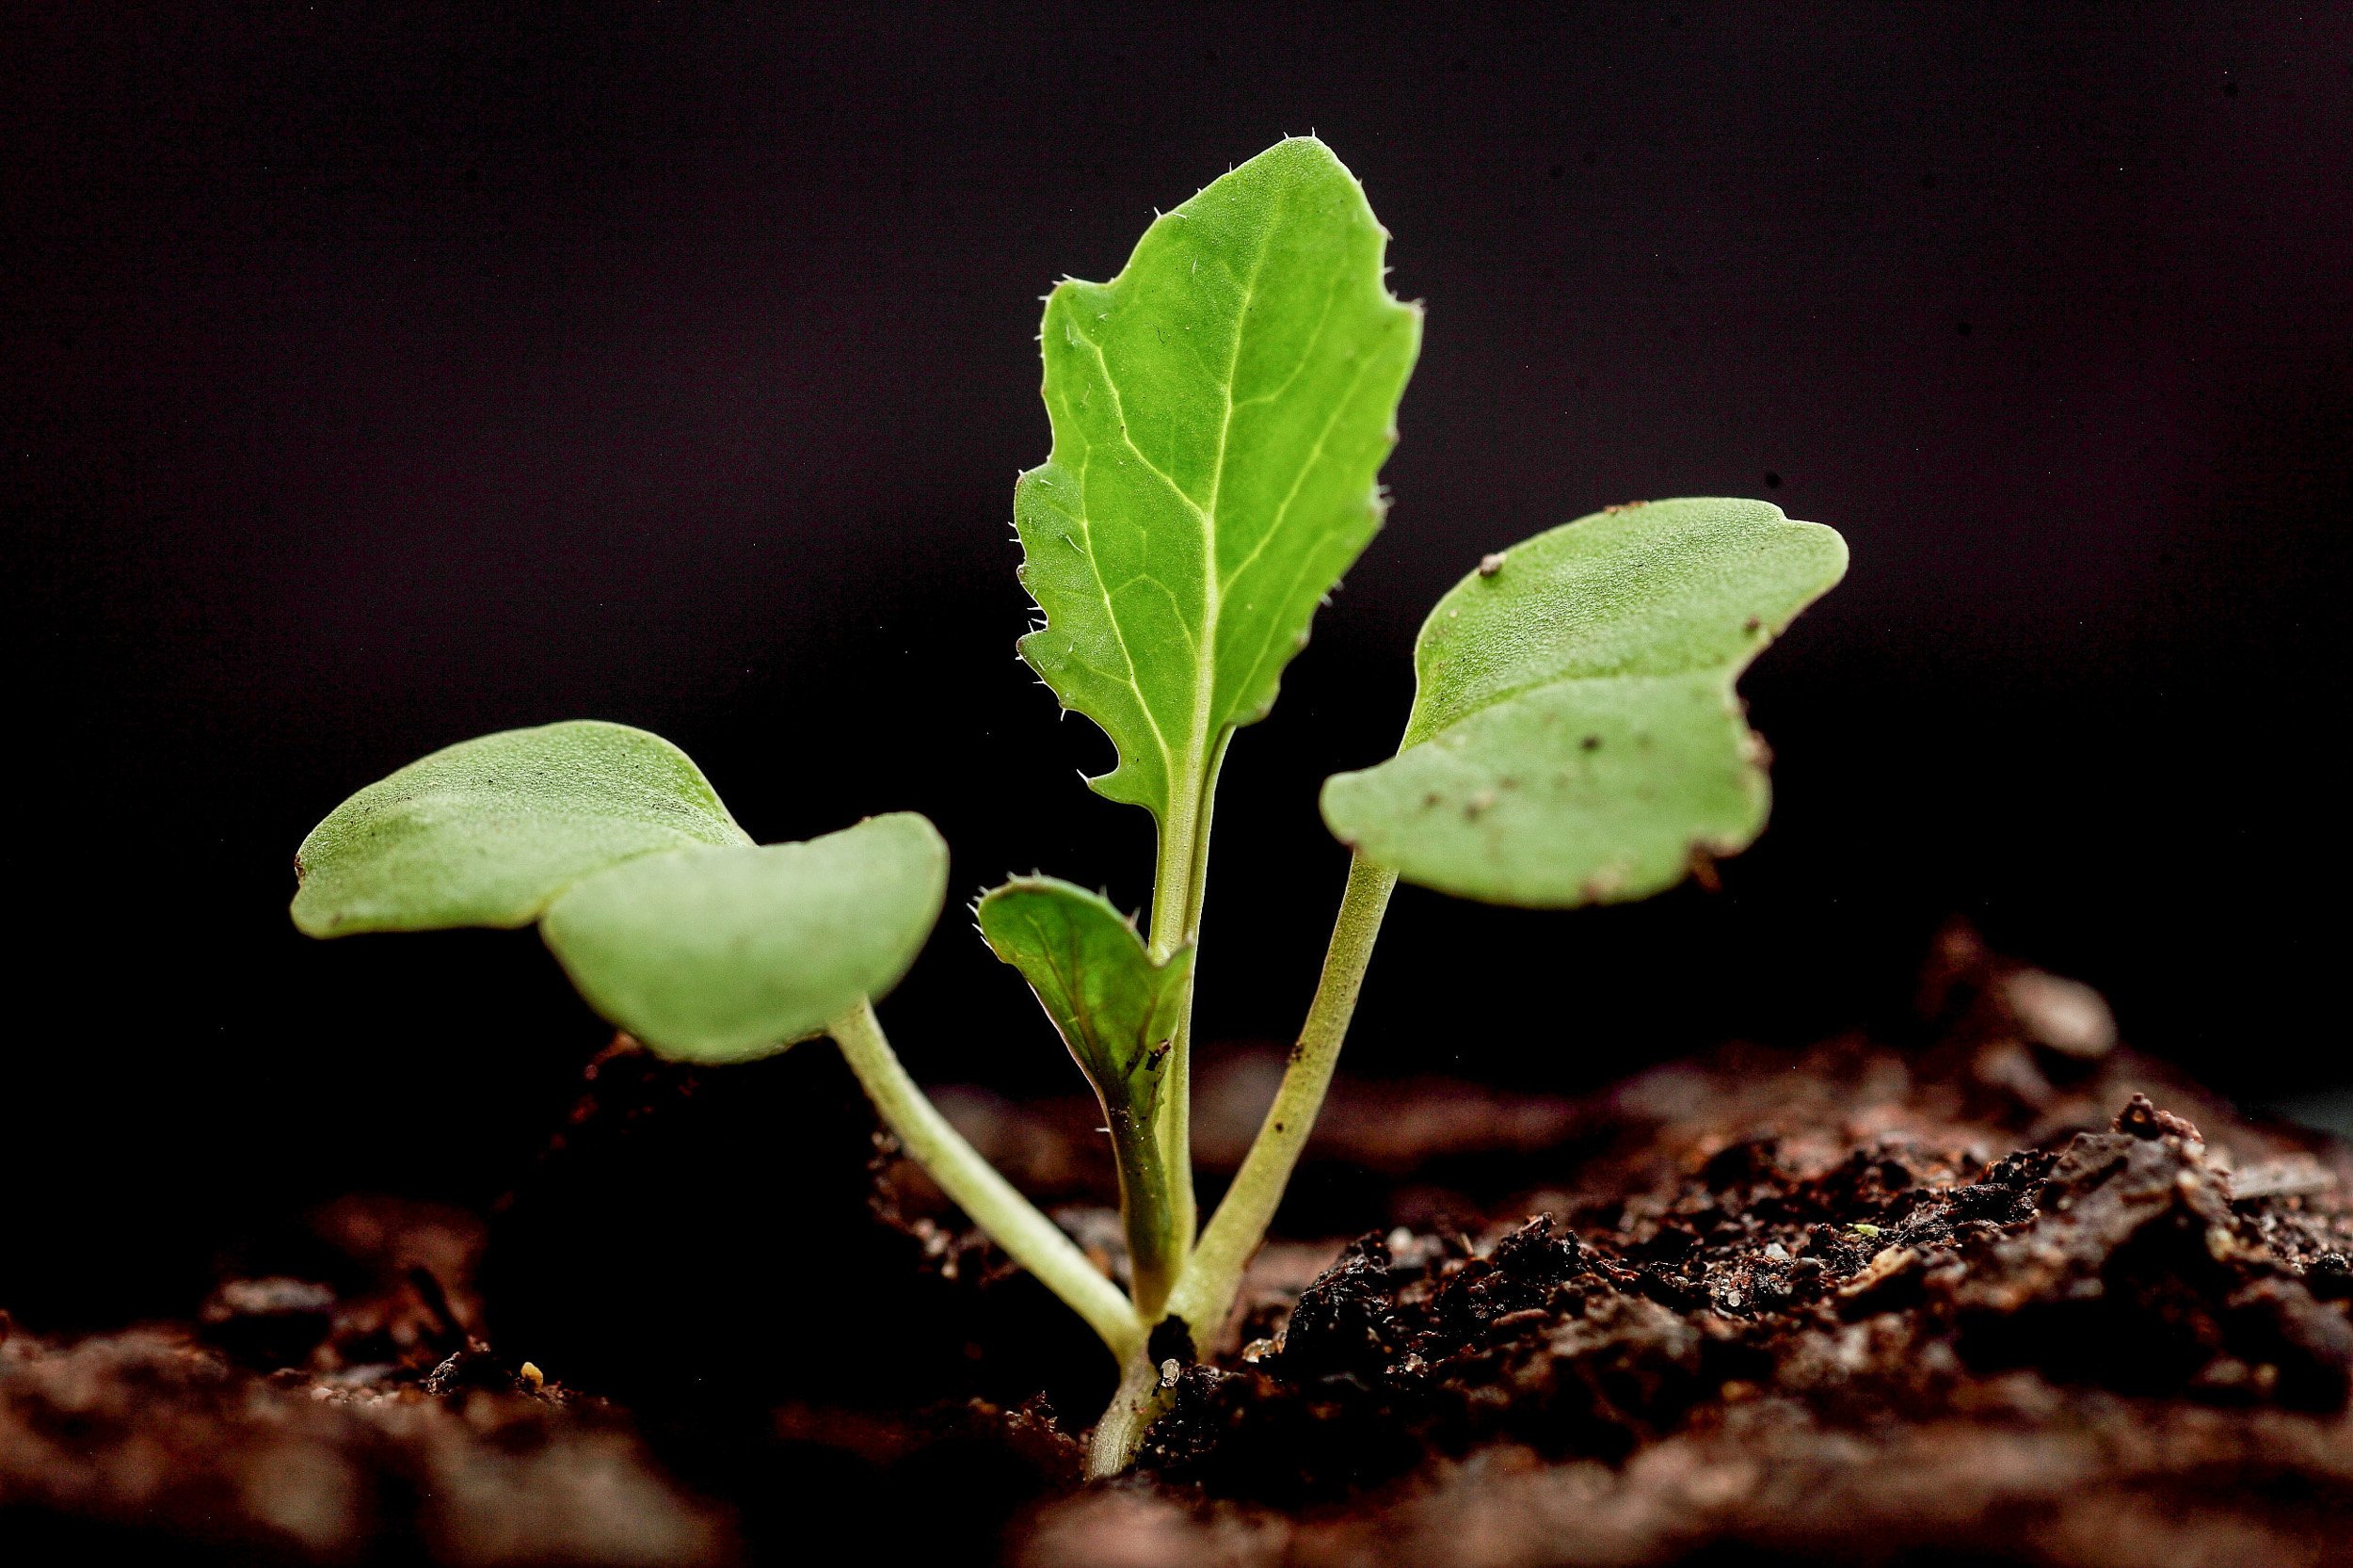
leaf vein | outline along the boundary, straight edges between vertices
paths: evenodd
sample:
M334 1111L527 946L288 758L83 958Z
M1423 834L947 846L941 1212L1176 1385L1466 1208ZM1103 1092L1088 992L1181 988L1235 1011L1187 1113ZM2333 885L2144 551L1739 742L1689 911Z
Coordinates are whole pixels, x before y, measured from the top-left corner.
M1273 519L1257 546L1237 567L1233 575L1236 580L1258 559L1269 542L1279 534L1289 510L1309 474L1321 463L1328 439L1342 414L1349 411L1366 373L1379 356L1369 351L1360 356L1345 393L1335 401L1306 461L1300 466ZM1263 638L1248 670L1253 681L1264 660L1269 643ZM1314 551L1303 552L1291 576L1290 587L1296 585L1305 566L1314 558ZM1239 684L1236 690L1248 690L1248 681Z
M1079 479L1080 506L1076 518L1085 543L1083 552L1104 605L1106 614L1127 671L1123 681L1135 697L1138 708L1151 730L1160 752L1164 776L1174 772L1174 761L1166 738L1137 677L1134 657L1116 609L1103 582L1099 559L1094 548L1092 520L1087 507L1088 480L1095 445L1081 438L1082 452Z

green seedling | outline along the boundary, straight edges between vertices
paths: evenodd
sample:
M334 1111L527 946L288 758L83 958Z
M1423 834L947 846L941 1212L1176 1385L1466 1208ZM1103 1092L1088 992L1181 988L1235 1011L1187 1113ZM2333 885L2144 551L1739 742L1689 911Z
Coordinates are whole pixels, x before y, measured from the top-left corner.
M975 905L982 936L1028 984L1100 1100L1116 1163L1127 1246L1122 1281L1109 1276L970 1147L902 1069L872 1008L907 971L938 919L948 881L948 849L925 818L893 812L799 843L753 843L689 758L652 734L584 721L494 734L440 751L353 795L303 842L293 918L311 935L534 924L589 1005L652 1051L690 1063L741 1062L829 1034L903 1146L983 1230L1072 1308L1121 1364L1121 1384L1089 1447L1095 1474L1124 1468L1163 1397L1164 1366L1221 1331L1322 1103L1395 883L1499 904L1555 909L1645 898L1753 840L1769 808L1764 753L1734 691L1744 666L1845 568L1839 536L1755 501L1678 500L1608 509L1486 557L1433 611L1416 644L1417 698L1396 756L1325 784L1324 821L1353 853L1322 973L1273 1105L1216 1213L1197 1223L1189 1143L1190 1027L1214 793L1233 733L1266 715L1319 604L1374 536L1385 506L1376 477L1396 440L1394 414L1418 349L1422 313L1385 290L1385 237L1355 180L1320 141L1292 138L1236 169L1154 223L1110 284L1065 280L1048 296L1041 338L1051 456L1018 480L1014 504L1026 584L1043 616L1019 649L1064 706L1100 725L1117 751L1096 792L1151 812L1159 832L1152 905L1142 925L1093 891L1042 875L1007 881Z

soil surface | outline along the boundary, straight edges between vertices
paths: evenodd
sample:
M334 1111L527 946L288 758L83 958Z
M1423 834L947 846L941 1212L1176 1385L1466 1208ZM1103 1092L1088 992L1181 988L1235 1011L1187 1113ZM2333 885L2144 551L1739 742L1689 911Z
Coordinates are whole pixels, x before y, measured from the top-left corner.
M628 1418L601 1401L570 1394L495 1355L471 1330L482 1311L467 1286L481 1245L482 1223L465 1214L380 1199L342 1203L316 1216L308 1274L227 1279L189 1321L63 1340L0 1328L0 1561L37 1563L112 1551L136 1561L694 1564L731 1560L738 1546L728 1512L680 1492L660 1469Z
M188 1321L94 1335L0 1326L0 1560L131 1548L145 1561L722 1564L855 1555L816 1544L886 1517L896 1550L1025 1565L1769 1563L2268 1565L2353 1561L2353 1157L2321 1136L2249 1120L2118 1045L2104 1003L2082 986L2002 961L1956 930L1931 961L1913 1039L1839 1039L1796 1055L1734 1047L1580 1098L1510 1096L1449 1080L1339 1085L1272 1242L1207 1362L1164 1368L1172 1401L1131 1480L1080 1488L1074 1432L1108 1391L1110 1368L1071 1318L975 1236L872 1131L831 1052L798 1051L717 1082L625 1052L600 1059L547 1159L491 1216L358 1198L313 1215L299 1236L244 1248ZM1118 1234L1092 1106L941 1096L969 1135L1115 1271ZM1240 1158L1280 1059L1250 1052L1205 1072L1195 1120L1209 1187ZM779 1183L796 1193L797 1250L764 1244Z

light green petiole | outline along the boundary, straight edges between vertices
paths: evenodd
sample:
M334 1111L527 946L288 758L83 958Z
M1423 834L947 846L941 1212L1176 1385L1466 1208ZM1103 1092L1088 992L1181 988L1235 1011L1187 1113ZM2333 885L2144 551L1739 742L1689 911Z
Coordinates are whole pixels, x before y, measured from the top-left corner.
M1137 1280L1144 1311L1090 1262L1077 1245L992 1168L934 1107L897 1061L869 1001L834 1022L829 1031L881 1116L905 1149L978 1226L1082 1318L1122 1364L1119 1388L1090 1439L1086 1470L1096 1478L1125 1470L1166 1397L1148 1340L1155 1323L1174 1323L1194 1346L1212 1341L1233 1308L1244 1269L1263 1240L1326 1096L1396 879L1395 873L1358 856L1352 865L1317 990L1272 1107L1230 1189L1194 1247L1171 1253L1182 1261L1162 1306L1157 1302L1166 1276ZM1161 1119L1152 1139L1129 1139L1120 1149L1124 1201L1130 1207L1190 1191L1190 1160L1165 1143L1171 1123ZM1193 940L1197 934L1201 863L1195 851L1171 907L1191 917L1186 926L1169 918L1171 940ZM1175 1239L1190 1232L1164 1210L1158 1218ZM1185 1082L1172 1064L1171 1091Z
M1196 1246L1168 1303L1168 1314L1182 1318L1196 1339L1205 1342L1222 1327L1238 1292L1243 1270L1262 1241L1328 1091L1398 874L1360 857L1353 858L1318 986L1275 1097L1236 1177Z
M1197 797L1185 820L1161 825L1149 940L1154 958L1164 962L1178 947L1198 943L1205 897L1208 854L1217 783L1232 733L1229 728L1218 742L1203 776ZM1173 1040L1157 1128L1161 1160L1169 1174L1167 1211L1176 1243L1176 1260L1181 1263L1193 1244L1198 1224L1190 1144L1190 1048L1193 993L1189 984Z
M1353 859L1317 990L1275 1096L1235 1179L1196 1245L1165 1305L1161 1320L1178 1320L1196 1347L1211 1343L1234 1306L1244 1270L1265 1237L1329 1088L1398 875L1359 856ZM1097 1478L1125 1469L1164 1399L1158 1370L1141 1346L1124 1360L1121 1385L1090 1443L1087 1473Z
M906 1151L984 1233L1083 1319L1123 1365L1142 1352L1146 1330L1126 1295L1088 1259L1072 1240L1005 1179L948 1122L907 1074L891 1048L870 1002L863 1002L827 1028L881 1117Z

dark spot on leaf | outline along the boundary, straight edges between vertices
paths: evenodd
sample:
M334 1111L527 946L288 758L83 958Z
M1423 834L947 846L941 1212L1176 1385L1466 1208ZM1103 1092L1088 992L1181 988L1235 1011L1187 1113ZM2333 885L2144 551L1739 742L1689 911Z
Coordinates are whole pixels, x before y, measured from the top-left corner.
M1758 632L1761 626L1761 620L1759 616L1752 616L1744 619L1743 628L1744 632L1753 633Z
M1603 743L1598 735L1590 734L1583 737L1580 743L1581 749L1589 752L1597 750Z

